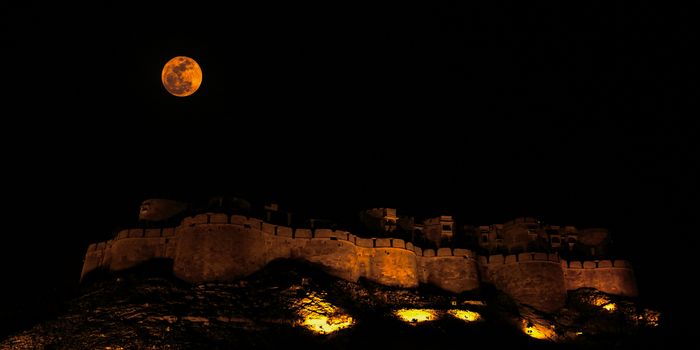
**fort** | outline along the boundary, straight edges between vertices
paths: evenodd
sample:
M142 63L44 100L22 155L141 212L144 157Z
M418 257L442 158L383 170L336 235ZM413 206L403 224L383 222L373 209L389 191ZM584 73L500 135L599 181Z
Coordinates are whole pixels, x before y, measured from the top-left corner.
M545 312L554 312L565 305L567 291L588 287L614 295L637 296L637 289L632 266L625 260L566 260L557 252L536 252L527 250L539 237L532 226L534 221L526 218L512 221L502 226L484 227L469 231L475 233L479 241L478 254L476 249L446 247L441 245L424 249L404 239L388 236L384 237L364 238L347 231L325 228L297 228L273 223L249 216L225 213L209 212L184 217L171 227L123 229L111 240L90 245L86 252L81 278L95 270L121 271L153 259L172 259L174 276L193 283L231 280L247 276L257 271L273 260L282 258L306 260L321 266L331 275L350 281L364 278L384 285L411 289L424 282L453 293L477 290L484 283L491 284L517 301ZM549 244L559 246L563 240L573 248L574 232L600 246L601 231L593 230L583 235L569 227L548 227L538 231L549 232ZM154 200L143 202L141 218L156 217L160 220L169 217L168 212L180 211L185 207L164 201ZM440 225L440 218L426 221L425 231L435 221L437 228L453 232L455 225L451 218L440 217L450 225ZM399 221L393 210L388 217L390 221Z

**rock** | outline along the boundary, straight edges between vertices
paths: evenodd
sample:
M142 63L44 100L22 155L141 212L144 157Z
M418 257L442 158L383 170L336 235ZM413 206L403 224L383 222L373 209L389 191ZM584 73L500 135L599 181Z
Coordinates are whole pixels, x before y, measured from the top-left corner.
M548 334L547 342L562 342L565 350L571 341L581 348L611 347L629 338L651 336L656 328L651 323L659 324L659 313L641 308L622 298L614 298L593 290L571 292L567 307L554 314L546 314L516 303L505 295L494 290L484 289L480 295L450 295L428 286L411 289L392 288L363 280L353 283L331 277L310 265L291 261L279 261L243 280L226 283L210 283L199 285L189 285L173 278L146 278L140 275L123 274L84 285L82 294L67 304L65 314L0 341L0 349L154 349L252 348L275 349L297 347L313 349L331 348L448 348L467 339L472 347L497 348L528 348L531 341L538 341L525 336L528 324ZM405 325L392 312L401 308L422 308L438 310L440 315L448 315L447 309L458 308L480 313L484 320L476 325L463 322L453 317L446 317L417 326ZM307 325L314 325L325 331L342 322L352 322L352 327L327 335L314 334ZM618 308L614 313L590 304L598 301L615 302ZM304 278L306 285L298 284Z

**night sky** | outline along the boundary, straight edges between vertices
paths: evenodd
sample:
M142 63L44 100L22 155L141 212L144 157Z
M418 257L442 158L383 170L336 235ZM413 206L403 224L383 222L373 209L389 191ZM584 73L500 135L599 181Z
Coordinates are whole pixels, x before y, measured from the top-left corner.
M636 266L642 298L679 319L673 312L690 292L678 277L697 254L698 69L696 20L688 10L593 2L568 7L527 3L465 7L458 2L427 5L401 1L391 5L325 2L313 4L229 3L226 8L186 7L151 9L114 2L110 5L3 8L0 15L3 78L3 166L7 225L2 235L0 272L14 299L1 302L3 313L47 308L75 288L86 244L111 238L114 229L136 223L138 203L151 196L184 199L214 195L242 195L252 200L276 199L283 205L323 217L347 216L364 207L385 206L414 211L443 210L476 225L498 223L528 215L553 224L611 228L616 243ZM178 54L195 58L203 69L202 88L188 99L169 96L159 80L163 64Z

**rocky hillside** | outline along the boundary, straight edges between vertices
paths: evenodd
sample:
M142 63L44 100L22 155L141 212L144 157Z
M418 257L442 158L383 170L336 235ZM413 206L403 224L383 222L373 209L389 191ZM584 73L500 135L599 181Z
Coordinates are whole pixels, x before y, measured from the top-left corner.
M363 281L356 284L330 277L314 266L302 262L284 260L272 263L267 268L245 279L229 283L187 284L170 276L160 274L157 263L116 274L93 275L83 285L80 295L68 303L62 315L0 341L0 349L221 349L297 347L331 349L396 348L421 349L454 346L473 346L568 349L575 348L661 348L659 314L635 305L632 301L606 295L594 290L580 290L570 294L567 307L555 314L543 315L525 305L518 305L503 294L487 288L476 293L450 294L427 287L410 290L390 288Z

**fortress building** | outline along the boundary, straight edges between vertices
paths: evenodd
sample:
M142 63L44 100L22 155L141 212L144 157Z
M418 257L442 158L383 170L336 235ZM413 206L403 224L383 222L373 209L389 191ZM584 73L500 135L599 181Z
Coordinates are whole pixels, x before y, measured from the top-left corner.
M426 219L423 224L423 233L426 239L436 243L438 248L443 240L450 240L454 237L455 229L452 216L442 215L440 216Z
M629 263L621 260L566 261L556 252L529 252L532 242L546 242L551 247L560 248L585 238L585 247L596 247L607 238L607 230L579 231L572 227L546 226L531 218L517 219L502 225L482 226L470 231L478 236L478 251L489 251L482 256L470 249L442 247L435 249L423 249L399 238L363 238L343 230L294 228L242 215L211 212L184 217L175 227L138 228L121 231L111 240L90 245L87 250L81 276L98 269L116 271L127 269L152 259L172 259L174 276L193 283L231 280L247 276L257 271L273 260L281 258L302 259L322 266L329 274L351 281L363 278L389 286L413 288L424 282L454 293L476 290L484 283L491 284L519 302L547 312L555 311L565 305L567 290L589 287L614 295L637 296L637 289L633 271ZM181 212L184 207L178 203L147 200L146 210L142 205L140 218L146 221L150 216L163 219ZM450 235L456 230L452 217L440 217L425 225L436 236ZM377 218L376 225L384 225L397 217L393 211L370 211L368 217ZM499 246L507 254L494 254Z

